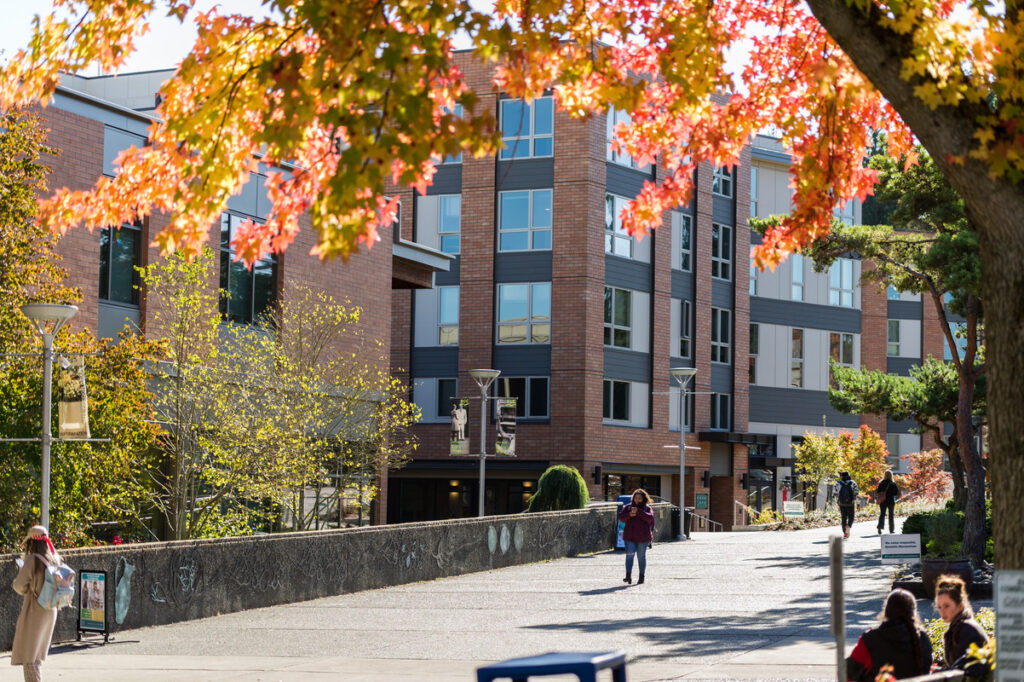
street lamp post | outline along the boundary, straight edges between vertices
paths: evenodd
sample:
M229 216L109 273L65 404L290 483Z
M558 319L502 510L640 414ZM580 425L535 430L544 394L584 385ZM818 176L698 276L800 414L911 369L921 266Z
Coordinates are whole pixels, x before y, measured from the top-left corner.
M43 342L43 385L42 408L41 461L41 524L49 528L50 449L52 440L51 409L53 348L53 340L61 327L78 312L78 308L72 305L56 304L28 304L21 306L21 311L32 323L35 329L41 334Z
M492 369L471 369L468 373L475 381L481 392L480 454L479 493L478 516L481 517L485 516L485 473L486 437L487 389L500 374L500 370Z
M679 429L680 435L679 448L680 462L679 466L680 472L680 494L679 498L680 514L680 538L686 538L685 524L686 518L684 500L685 502L685 422L684 418L685 406L685 399L688 392L687 387L692 378L696 375L698 369L687 367L678 367L669 369L670 374L677 382L680 388L679 403Z

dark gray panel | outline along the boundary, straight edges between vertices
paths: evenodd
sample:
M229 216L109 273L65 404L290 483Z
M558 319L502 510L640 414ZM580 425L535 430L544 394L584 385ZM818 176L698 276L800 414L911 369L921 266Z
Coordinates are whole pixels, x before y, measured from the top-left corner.
M750 234L750 243L752 246L759 245L763 243L763 237L760 233L756 231L751 229L749 230Z
M903 301L887 300L887 318L893 319L922 320L922 303L919 301Z
M433 180L433 184L427 187L427 195L458 194L462 192L462 164L446 164L448 165L439 166Z
M153 116L136 115L125 109L115 108L112 104L109 108L96 101L91 101L86 95L81 98L65 91L56 93L50 105L57 109L67 111L146 137L150 125L154 120Z
M911 368L920 365L920 359L914 358L887 357L887 366L886 371L891 374L897 374L903 376L909 376Z
M148 142L145 135L139 135L114 128L110 126L105 126L103 144L103 167L102 172L106 175L115 176L114 160L119 153L133 146L141 148Z
M716 279L712 279L712 289L711 304L715 307L730 309L734 308L734 286L732 282L725 281Z
M751 322L855 333L861 333L861 314L859 309L805 303L760 297L750 297L751 310L750 317Z
M694 276L693 272L685 272L673 270L671 273L671 293L672 297L682 299L693 300L695 291Z
M554 158L540 158L538 159L523 159L500 161L496 162L496 170L495 187L496 191L508 191L512 190L552 188L554 181Z
M685 359L673 356L670 359L669 368L684 367L693 367L695 362L691 359ZM675 382L674 378L672 381Z
M448 286L459 285L460 281L460 268L461 256L456 255L453 261L450 261L450 266L448 271L435 271L434 276L434 286Z
M711 373L710 390L719 393L732 393L733 389L733 366L714 363L710 365Z
M500 253L495 254L494 269L494 278L496 283L523 282L546 282L552 280L552 255L551 251Z
M503 374L511 376L551 376L551 354L549 345L496 345L493 349L493 367L500 370Z
M712 218L714 222L731 226L735 224L735 199L713 195L712 198Z
M651 382L651 359L649 354L623 350L604 348L604 377L606 378L644 382Z
M606 255L605 264L605 281L607 285L626 288L646 292L650 292L652 288L651 279L651 269L649 264L619 257Z
M453 377L458 375L458 347L437 348L433 347L415 347L411 349L410 368L411 376L415 378L428 377Z
M607 192L632 199L636 197L642 189L644 182L651 179L651 172L643 173L637 170L628 168L619 164L606 162L606 184Z
M140 334L140 310L138 306L131 306L121 305L101 300L98 305L98 334L100 338L116 339L126 325L133 333Z
M857 428L860 424L860 416L855 414L845 415L838 412L829 403L827 391L816 391L758 386L750 385L749 390L749 421L754 422L800 425L820 425L824 414L827 426L849 428Z
M887 433L895 433L906 434L911 433L912 429L919 428L916 422L912 420L896 421L887 419Z

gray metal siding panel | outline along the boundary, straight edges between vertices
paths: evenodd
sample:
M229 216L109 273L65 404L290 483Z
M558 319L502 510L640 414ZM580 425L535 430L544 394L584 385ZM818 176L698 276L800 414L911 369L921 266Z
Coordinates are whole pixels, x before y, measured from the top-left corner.
M731 394L733 391L733 366L714 363L710 365L711 373L710 390L719 393L727 393Z
M454 260L450 261L450 266L448 271L435 271L434 276L434 286L448 286L459 285L460 281L460 268L461 256L457 255Z
M917 424L914 420L894 421L887 418L887 433L899 433L906 434L911 433L912 429L918 428Z
M822 415L825 415L827 426L847 428L857 428L860 424L860 416L855 414L847 415L839 413L829 403L827 391L817 391L757 386L751 385L749 389L749 420L753 422L800 425L821 425Z
M446 164L448 165L439 166L433 180L433 184L427 187L427 195L460 194L462 190L462 164Z
M554 158L541 158L539 159L525 159L497 161L496 166L495 191L508 191L515 190L552 188L554 181Z
M712 221L730 226L735 224L735 202L733 198L730 198L712 195Z
M652 291L651 274L651 266L648 264L619 257L606 255L605 262L605 281L607 285L631 289L639 291L648 292Z
M886 372L892 374L897 374L903 376L910 376L910 368L920 365L920 359L914 358L887 357L887 363Z
M761 233L751 229L749 230L750 234L750 243L752 246L759 245L763 243L763 237Z
M651 359L649 354L605 348L604 353L604 378L626 380L649 383L651 379Z
M494 271L494 278L496 283L522 282L549 282L552 278L552 255L550 251L499 253L495 254Z
M790 155L780 152L753 145L751 148L752 159L756 159L788 164L792 162Z
M458 347L437 348L433 347L413 347L411 351L410 366L412 378L435 377L455 377L458 373Z
M693 273L672 270L671 275L671 296L674 298L690 300L694 299L695 286Z
M922 303L919 301L901 301L889 300L887 303L887 317L893 319L922 320Z
M857 309L789 301L754 296L750 298L750 322L854 333L861 334L861 311Z
M712 291L711 302L714 307L729 309L734 308L734 283L715 279L712 279Z
M136 306L128 306L111 303L104 301L98 301L98 337L103 338L116 339L126 325L136 334L140 334L140 309Z
M524 345L522 346L493 346L493 368L501 370L503 375L512 376L551 376L551 353L549 345L542 345L530 346Z
M148 138L148 131L153 119L133 116L124 112L112 108L108 109L97 103L73 97L66 93L56 92L50 106L101 122L105 124L131 132Z
M651 179L651 174L628 168L612 162L606 162L606 186L607 192L632 199L636 197L642 189L644 182Z

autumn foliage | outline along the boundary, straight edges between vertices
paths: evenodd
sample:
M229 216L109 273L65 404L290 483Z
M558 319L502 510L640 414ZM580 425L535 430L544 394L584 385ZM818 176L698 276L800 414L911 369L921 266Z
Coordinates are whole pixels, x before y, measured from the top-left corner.
M944 469L943 452L937 449L904 455L902 458L908 462L908 473L896 477L897 482L901 489L903 499L909 499L917 497L932 501L940 501L949 497L951 492L951 474Z

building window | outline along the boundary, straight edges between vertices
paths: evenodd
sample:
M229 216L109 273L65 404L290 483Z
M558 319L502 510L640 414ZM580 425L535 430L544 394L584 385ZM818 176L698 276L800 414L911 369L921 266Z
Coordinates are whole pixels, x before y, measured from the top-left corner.
M791 387L800 388L804 387L804 349L803 345L804 337L804 330L795 328L792 331L791 356Z
M692 229L692 217L687 214L677 213L673 212L673 219L677 221L679 228L678 232L680 240L680 270L688 272L692 270L692 240L693 236Z
M504 344L523 343L550 344L551 312L551 283L523 284L503 284L498 286L498 343Z
M854 307L853 288L853 259L839 258L831 265L829 271L829 304L835 306Z
M758 170L756 166L752 166L750 170L751 172L750 197L750 217L757 217L758 213L758 186L757 182L758 178Z
M791 300L800 301L804 301L804 259L802 255L795 253L791 255L792 269Z
M683 299L680 303L680 335L678 351L679 351L679 357L688 359L691 358L692 338L692 302Z
M631 117L627 112L613 108L610 108L606 118L607 124L607 160L614 163L628 167L648 172L650 168L650 164L638 165L628 152L622 151L616 152L612 150L612 146L611 142L615 135L615 129L618 124L623 124L628 127L631 123Z
M901 293L891 285L887 287L886 293L887 295L887 300L893 300L897 301L901 300Z
M460 250L461 208L461 195L444 195L439 197L439 208L438 229L441 251L448 254L458 254Z
M451 406L451 399L457 397L457 380L454 378L437 378L436 407L436 418L442 419L450 417L452 409Z
M679 406L678 401L681 393L683 393L678 386L670 386L670 394L671 412L669 416L669 431L679 431ZM692 391L686 391L684 397L684 402L682 415L683 423L683 427L686 432L692 432L692 416L694 395Z
M731 280L732 246L731 233L733 229L729 226L712 223L712 241L711 268L713 277L725 280Z
M629 200L623 197L606 194L606 216L605 249L607 253L628 258L632 257L632 249L633 239L623 225L621 217L622 210Z
M508 159L538 157L550 157L553 153L553 102L551 97L540 97L529 103L519 99L506 99L501 101L500 112L502 139L504 146L500 154L500 159Z
M438 287L439 308L438 313L438 345L457 345L459 333L459 302L460 288L455 286Z
M251 324L271 308L276 300L276 290L277 268L276 258L269 256L253 263L251 270L242 262L233 260L234 252L231 241L237 228L246 218L230 213L223 213L221 223L220 252L220 288L228 293L228 297L221 299L220 307L222 315L227 319L236 322Z
M830 333L830 356L833 362L839 365L851 367L854 365L854 335L851 333Z
M632 293L628 290L609 287L604 288L604 345L629 349L631 347Z
M453 113L454 117L462 119L463 113L463 108L461 104L455 104L454 109L450 110L446 107L443 108L445 114ZM456 164L462 162L462 153L460 152L454 156L449 155L444 158L443 164Z
M630 422L630 381L603 380L603 419L607 421L624 422Z
M887 329L887 356L894 357L900 356L900 320L888 320Z
M711 362L727 364L731 362L731 312L725 309L711 308Z
M505 192L500 192L499 231L499 251L551 250L552 206L552 189Z
M517 417L524 419L548 418L549 414L549 377L506 377L502 375L495 383L495 390L497 397L513 397L517 399Z
M834 216L842 222L851 226L855 223L855 208L853 200L847 202L842 206L836 206L834 210Z
M710 397L711 399L711 412L710 429L715 430L729 430L731 426L730 413L730 394L712 393Z
M750 268L749 295L753 296L757 295L758 289L758 272L759 270L754 261L751 257Z
M131 225L125 224L118 228L106 228L101 231L100 240L100 268L99 299L130 305L139 305L139 275L136 269L141 265L141 229L139 225Z
M717 195L731 198L733 195L733 181L731 168L722 166L715 169L713 177L712 192Z
M756 372L757 360L759 353L759 325L755 323L750 324L749 341L750 345L749 356L749 360L748 383L752 384L756 384Z
M967 343L966 324L963 323L949 322L948 325L956 346L958 357L963 358L966 349ZM953 361L953 354L948 341L944 337L943 342L944 349L943 356L945 361ZM980 328L979 330L979 338L980 336Z
M899 434L887 434L886 438L887 454L887 468L897 472L902 468L900 464L900 439Z

